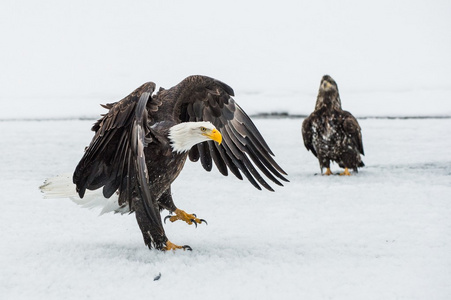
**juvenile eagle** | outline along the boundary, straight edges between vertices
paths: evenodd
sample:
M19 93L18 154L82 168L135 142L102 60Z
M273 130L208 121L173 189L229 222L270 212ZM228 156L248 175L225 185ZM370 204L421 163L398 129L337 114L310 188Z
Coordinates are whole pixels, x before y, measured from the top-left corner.
M322 173L324 168L327 168L325 175L331 175L330 165L330 161L336 162L345 171L339 175L350 175L348 168L358 172L358 167L364 167L360 154L364 154L362 140L361 129L357 121L352 114L341 109L341 102L336 82L330 76L326 75L322 78L314 112L302 122L302 133L305 147L313 153L318 159Z
M177 208L173 201L171 193L171 185L181 171L188 156L192 162L200 160L205 170L210 171L214 162L220 173L226 176L230 170L239 180L243 178L242 174L258 189L262 186L269 190L273 191L257 169L277 185L282 185L279 180L286 181L284 170L274 161L272 152L249 117L233 99L234 93L231 87L215 79L203 76L190 76L168 90L161 88L154 96L155 84L151 82L145 83L119 102L104 105L109 111L91 127L95 134L73 174L74 189L82 199L91 190L103 188L103 197L115 199L103 211L134 212L146 245L160 250L187 249L192 250L189 246L178 246L169 241L163 228L160 213L164 208L175 215L168 217L170 221L182 220L190 224L201 224L204 220ZM55 179L47 181L42 188L47 194L62 195L61 191L54 191L64 184Z

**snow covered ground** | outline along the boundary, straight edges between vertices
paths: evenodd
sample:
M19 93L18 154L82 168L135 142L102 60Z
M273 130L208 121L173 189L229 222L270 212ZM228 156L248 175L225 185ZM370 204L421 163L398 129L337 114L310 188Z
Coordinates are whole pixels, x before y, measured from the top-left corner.
M301 119L255 119L256 123L275 153L277 160L289 174L290 182L273 193L254 189L248 182L222 176L215 170L207 174L198 163L188 163L172 190L177 206L208 220L208 226L200 225L197 229L181 223L167 224L165 228L170 239L177 244L189 244L194 250L189 252L162 253L148 250L144 245L134 215L98 215L99 211L83 209L66 199L43 199L38 188L46 177L73 170L91 136L89 129L94 120L42 121L0 121L1 140L0 173L2 242L0 248L0 294L2 299L95 299L158 298L185 294L201 299L449 299L451 292L451 198L451 119L360 119L364 139L366 167L353 177L320 176L317 161L303 146L300 131ZM161 273L158 282L153 278Z

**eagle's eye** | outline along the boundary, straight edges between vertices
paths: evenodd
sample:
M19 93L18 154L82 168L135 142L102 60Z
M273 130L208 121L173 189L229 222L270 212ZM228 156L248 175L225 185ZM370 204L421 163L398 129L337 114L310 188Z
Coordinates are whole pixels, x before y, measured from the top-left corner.
M207 130L207 128L203 127L200 128L202 132L206 132Z

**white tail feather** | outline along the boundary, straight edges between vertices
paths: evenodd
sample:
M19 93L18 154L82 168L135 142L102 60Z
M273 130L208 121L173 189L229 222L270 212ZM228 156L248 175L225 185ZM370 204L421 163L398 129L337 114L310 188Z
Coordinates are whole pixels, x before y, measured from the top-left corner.
M104 197L101 189L92 191L87 189L83 198L80 198L76 191L76 187L72 180L72 174L62 174L55 177L46 179L44 183L40 188L44 194L44 198L48 199L63 198L68 198L77 204L85 208L89 208L90 209L98 207L102 208L100 215L111 212L120 213L122 214L130 212L129 206L127 205L119 206L118 201L118 195L114 194L108 199Z

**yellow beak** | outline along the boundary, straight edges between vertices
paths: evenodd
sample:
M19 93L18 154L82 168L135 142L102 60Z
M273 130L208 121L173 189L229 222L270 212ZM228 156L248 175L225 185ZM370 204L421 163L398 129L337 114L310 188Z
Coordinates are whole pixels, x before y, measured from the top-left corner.
M206 134L206 136L215 141L219 143L217 144L221 144L222 140L222 136L220 132L218 130L214 129L210 132L212 133Z

